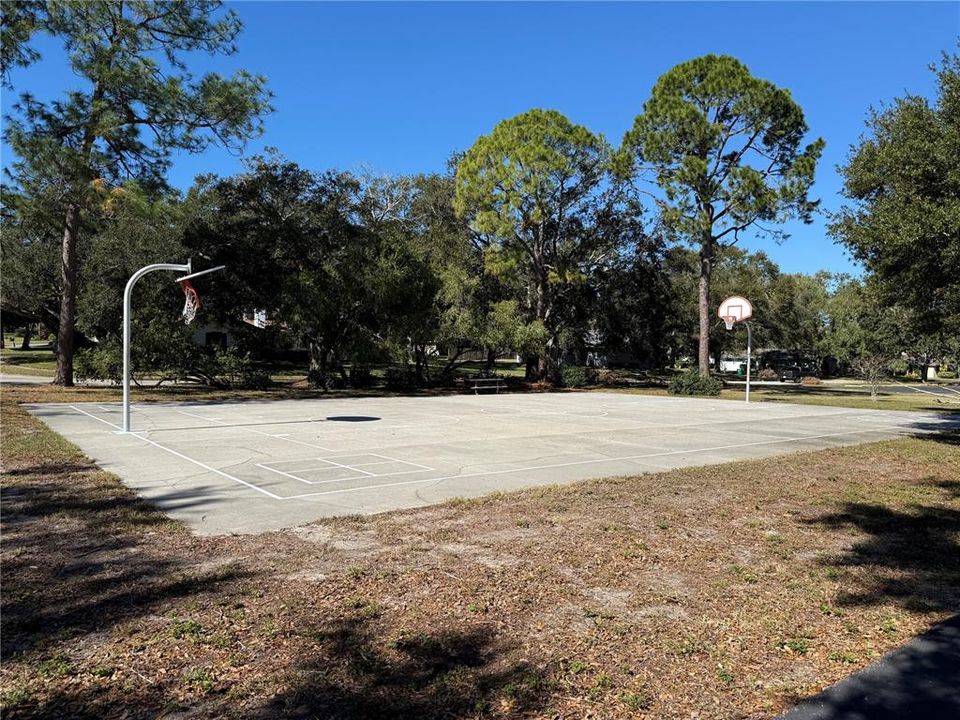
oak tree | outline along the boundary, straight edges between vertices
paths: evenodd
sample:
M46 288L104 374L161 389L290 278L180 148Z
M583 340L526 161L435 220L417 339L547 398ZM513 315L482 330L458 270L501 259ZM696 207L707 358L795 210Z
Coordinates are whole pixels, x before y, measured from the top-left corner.
M900 304L913 310L917 328L927 334L960 336L960 147L960 56L945 56L937 70L938 92L936 100L911 95L898 99L886 109L871 112L867 122L868 132L840 170L844 180L844 195L849 203L832 218L831 233L864 265L876 286L880 301L889 306Z
M620 238L608 232L601 218L617 200L604 187L608 177L610 152L604 139L553 110L534 109L499 123L489 135L481 136L457 164L455 210L468 219L486 247L485 270L497 276L519 271L527 280L528 321L544 326L548 338L545 349L537 354L536 377L545 378L558 351L560 335L564 328L563 299L601 263L610 258L612 247Z

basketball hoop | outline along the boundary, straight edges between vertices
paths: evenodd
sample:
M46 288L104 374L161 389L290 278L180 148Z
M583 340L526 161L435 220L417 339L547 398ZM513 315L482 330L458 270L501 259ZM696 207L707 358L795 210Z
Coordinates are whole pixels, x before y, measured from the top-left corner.
M746 380L746 388L745 399L746 403L750 403L750 372L751 366L752 332L748 321L752 316L752 304L746 298L739 296L732 296L725 299L719 306L717 313L725 325L727 331L732 331L736 323L743 323L747 328Z
M225 268L224 264L223 265L192 273L176 279L183 289L185 296L185 302L182 314L185 324L189 325L194 319L201 305L198 293L192 285L190 280L196 277L219 271Z
M180 279L179 283L184 292L185 300L182 315L185 324L189 325L194 319L201 305L198 293L188 279Z
M731 296L724 300L720 305L717 313L720 319L724 321L727 330L732 330L735 323L747 320L752 317L752 305L747 299L740 296Z

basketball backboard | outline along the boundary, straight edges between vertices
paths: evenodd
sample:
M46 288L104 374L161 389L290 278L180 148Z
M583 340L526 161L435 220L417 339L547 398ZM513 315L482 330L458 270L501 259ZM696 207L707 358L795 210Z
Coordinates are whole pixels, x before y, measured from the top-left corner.
M743 321L752 317L752 305L746 298L739 296L731 296L724 300L720 305L718 309L718 315L725 323L728 329L732 329L734 323Z

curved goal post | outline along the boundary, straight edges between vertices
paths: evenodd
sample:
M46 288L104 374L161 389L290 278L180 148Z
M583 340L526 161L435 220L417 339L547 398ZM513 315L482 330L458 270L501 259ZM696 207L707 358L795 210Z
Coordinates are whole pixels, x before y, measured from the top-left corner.
M123 371L122 434L131 432L130 412L131 348L131 338L132 292L135 285L140 278L151 272L163 270L188 273L176 280L182 287L186 296L182 314L187 325L193 321L200 306L199 295L190 281L196 277L224 269L223 265L192 273L192 261L188 260L187 264L163 263L151 264L140 269L129 278L124 291L123 302Z
M749 300L741 296L732 296L725 299L718 308L717 314L724 323L727 330L732 331L736 323L743 322L747 329L747 348L746 381L745 402L750 403L751 358L752 342L752 333L748 319L752 317L752 305Z

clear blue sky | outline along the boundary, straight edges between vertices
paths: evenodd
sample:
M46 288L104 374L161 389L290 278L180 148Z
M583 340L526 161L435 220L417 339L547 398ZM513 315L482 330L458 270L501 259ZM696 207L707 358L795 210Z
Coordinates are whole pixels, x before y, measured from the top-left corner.
M266 119L266 134L248 147L248 154L271 145L305 167L355 169L364 164L389 174L440 171L452 150L464 150L501 120L534 107L555 108L618 145L658 76L677 63L709 52L735 55L757 75L789 89L805 111L812 134L828 141L815 189L826 210L838 208L840 181L834 169L863 131L867 110L908 92L933 97L936 80L927 67L945 50L955 50L960 32L960 2L911 3L414 3L231 2L246 24L236 56L224 59L197 55L190 65L195 71L245 68L267 76L277 111ZM844 252L826 236L823 219L810 226L790 226L792 237L781 245L753 238L746 242L747 249L763 249L786 271L856 271ZM45 41L43 63L14 74L15 87L43 98L56 97L79 81L65 68L58 48ZM241 168L239 159L217 149L199 157L177 156L171 175L171 184L185 189L201 171L229 174ZM3 94L3 113L9 112L14 93Z

